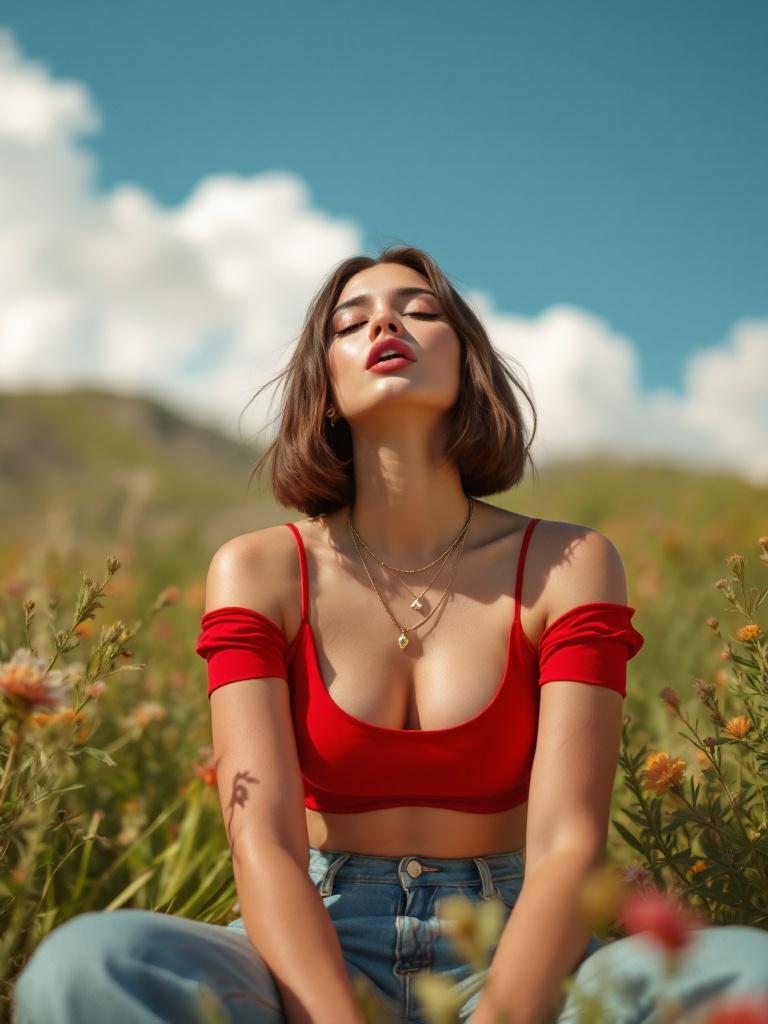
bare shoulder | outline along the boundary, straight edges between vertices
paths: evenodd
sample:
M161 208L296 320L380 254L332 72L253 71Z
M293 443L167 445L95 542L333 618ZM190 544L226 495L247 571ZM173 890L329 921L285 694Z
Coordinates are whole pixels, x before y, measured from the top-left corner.
M548 622L578 604L603 601L624 604L628 602L626 576L621 555L612 541L600 531L581 524L542 519L536 526L536 548L534 557L546 580L544 601Z
M250 608L275 619L285 631L285 609L294 597L294 592L298 585L298 567L296 541L291 531L283 523L238 535L224 542L211 557L207 573L205 607L206 612L223 606L236 606Z

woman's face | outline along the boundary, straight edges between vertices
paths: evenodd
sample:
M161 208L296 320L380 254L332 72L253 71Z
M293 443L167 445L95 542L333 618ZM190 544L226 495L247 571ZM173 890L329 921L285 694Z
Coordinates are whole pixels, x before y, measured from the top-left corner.
M330 323L329 362L337 411L351 424L383 417L386 422L410 413L427 412L433 419L453 406L460 392L461 342L428 280L415 270L400 264L382 263L358 272L346 282L335 304ZM378 374L365 366L373 344L389 337L405 343L414 358L402 368Z

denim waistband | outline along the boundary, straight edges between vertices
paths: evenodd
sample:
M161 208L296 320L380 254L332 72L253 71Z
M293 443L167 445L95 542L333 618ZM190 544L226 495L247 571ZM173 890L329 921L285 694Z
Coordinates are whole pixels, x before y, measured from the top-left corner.
M492 892L492 883L524 875L524 849L481 856L461 858L440 858L411 854L400 856L386 856L365 854L340 850L320 850L310 845L310 871L322 875L325 894L332 890L334 880L391 882L405 889L438 884L470 884L480 880L483 894Z

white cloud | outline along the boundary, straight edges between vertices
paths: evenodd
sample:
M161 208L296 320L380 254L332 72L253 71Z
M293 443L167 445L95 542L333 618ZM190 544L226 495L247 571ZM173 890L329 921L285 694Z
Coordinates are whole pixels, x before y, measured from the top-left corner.
M54 80L45 67L22 54L9 31L0 30L0 389L61 388L83 382L153 393L237 436L238 418L256 388L284 365L311 296L332 265L363 248L360 226L314 209L309 189L297 175L279 171L247 177L217 174L206 177L179 207L163 208L144 189L127 183L102 194L96 190L94 161L81 140L101 126L100 116L82 83ZM534 456L538 462L600 450L633 458L660 455L700 466L723 465L760 484L768 481L768 321L739 321L721 345L695 354L686 367L682 395L663 389L642 391L636 345L600 318L570 305L554 305L531 320L499 311L483 292L467 294L495 342L530 383L539 418ZM242 430L251 438L265 425L271 390L249 405Z

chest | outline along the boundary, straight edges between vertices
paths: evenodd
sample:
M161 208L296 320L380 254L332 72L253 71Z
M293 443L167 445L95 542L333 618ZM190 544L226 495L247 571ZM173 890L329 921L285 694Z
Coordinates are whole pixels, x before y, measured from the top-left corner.
M497 696L509 671L515 671L516 644L534 644L544 627L544 610L520 606L520 625L514 626L514 551L482 553L458 566L447 598L423 625L409 631L409 643L403 651L396 642L400 632L363 574L341 572L337 564L308 557L310 638L328 699L359 721L390 729L420 730L451 729L480 715ZM423 589L413 576L406 579L407 588L393 578L374 577L383 601L399 625L414 626L432 612L444 590L447 572L421 599L423 608L413 609L410 604ZM290 629L299 627L300 617L297 613Z

